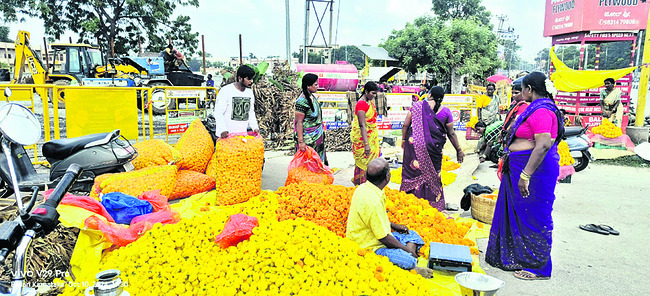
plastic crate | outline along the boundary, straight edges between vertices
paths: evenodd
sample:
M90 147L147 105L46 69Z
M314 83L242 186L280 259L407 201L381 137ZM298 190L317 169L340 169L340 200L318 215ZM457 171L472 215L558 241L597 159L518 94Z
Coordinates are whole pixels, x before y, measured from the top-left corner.
M467 127L466 134L466 140L478 140L480 137L479 133L471 127Z

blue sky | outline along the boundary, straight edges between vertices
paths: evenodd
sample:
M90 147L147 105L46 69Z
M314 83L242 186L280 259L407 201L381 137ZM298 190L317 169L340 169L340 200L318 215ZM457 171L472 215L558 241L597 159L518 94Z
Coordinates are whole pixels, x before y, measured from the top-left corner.
M190 16L193 30L205 35L206 51L217 57L239 56L238 35L242 34L244 55L252 53L259 57L281 55L283 58L286 54L285 0L214 0L210 1L200 0L200 8L186 7L177 8L177 13ZM388 37L393 30L403 28L405 24L422 15L431 14L431 0L335 0L333 15L333 41L341 45L359 45L366 44L375 46ZM525 60L531 61L539 50L550 45L550 39L542 37L545 1L484 0L483 4L493 13L492 22L497 26L497 15L504 15L508 17L505 27L511 26L520 37L518 42L522 47L519 53ZM305 0L290 0L291 52L297 52L304 39ZM34 40L42 40L44 32L42 21L30 18L27 22L10 24L10 37L14 38L18 30L29 30ZM315 32L316 22L314 12L310 11L310 41ZM319 4L317 8L320 17L325 5ZM328 32L329 20L324 21L326 37ZM320 34L314 44L322 44ZM67 40L72 34L62 36L62 40Z

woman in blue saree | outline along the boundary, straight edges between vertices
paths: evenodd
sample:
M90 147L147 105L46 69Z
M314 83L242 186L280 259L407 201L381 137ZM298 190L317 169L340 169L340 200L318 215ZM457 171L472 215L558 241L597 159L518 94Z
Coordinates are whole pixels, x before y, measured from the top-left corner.
M552 269L551 252L553 223L551 214L555 197L554 191L559 173L559 156L557 152L557 144L562 138L564 131L561 114L551 97L556 90L545 75L539 72L533 72L524 78L522 84L522 94L526 100L532 102L516 120L508 135L502 178L486 255L486 262L504 270L516 270L515 277L526 280L545 279L550 278Z

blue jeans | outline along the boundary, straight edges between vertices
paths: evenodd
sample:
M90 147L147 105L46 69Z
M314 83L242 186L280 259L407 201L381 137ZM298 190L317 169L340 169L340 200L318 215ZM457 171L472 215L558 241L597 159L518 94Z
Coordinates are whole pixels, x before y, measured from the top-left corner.
M417 258L414 257L409 253L401 249L381 248L375 251L376 254L388 257L391 262L396 265L403 269L408 270L415 268L417 264ZM410 242L411 243L415 243L417 247L416 250L417 252L424 244L423 239L414 230L409 230L409 234L405 234L394 232L391 234L401 243L405 245Z

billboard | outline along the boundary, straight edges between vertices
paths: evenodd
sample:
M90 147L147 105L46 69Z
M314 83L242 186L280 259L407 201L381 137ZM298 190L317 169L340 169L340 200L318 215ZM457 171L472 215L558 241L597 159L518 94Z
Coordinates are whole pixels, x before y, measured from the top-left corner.
M544 35L546 37L575 32L586 31L633 31L645 29L647 23L648 11L650 7L650 3L645 3L640 0L546 0Z

